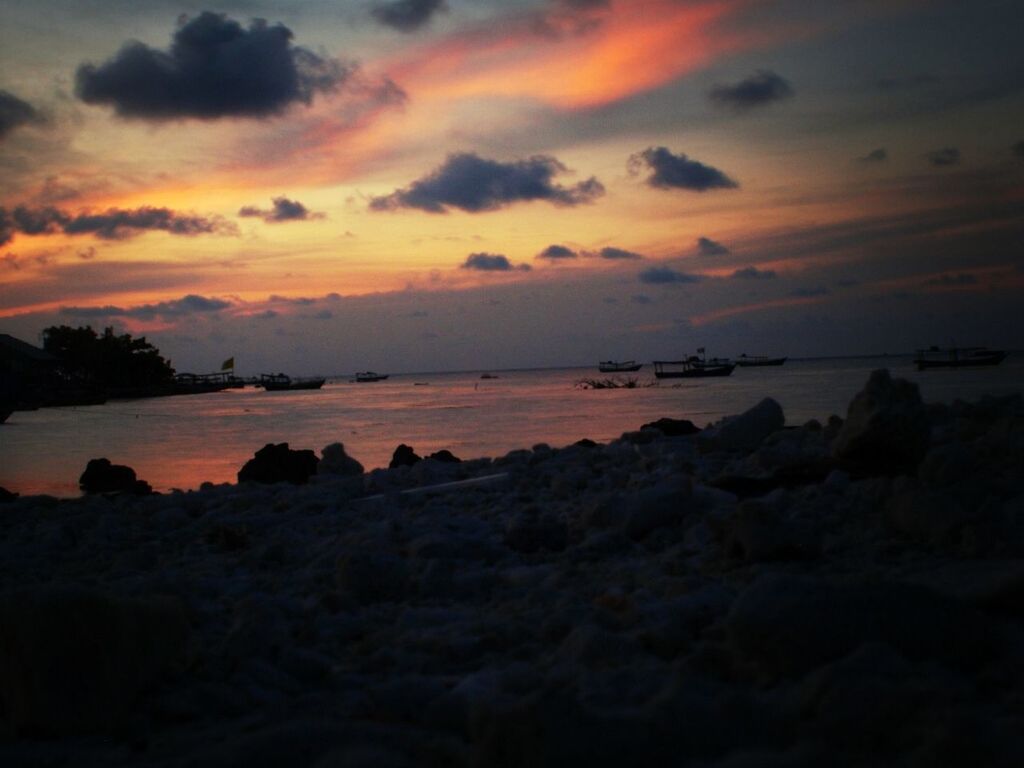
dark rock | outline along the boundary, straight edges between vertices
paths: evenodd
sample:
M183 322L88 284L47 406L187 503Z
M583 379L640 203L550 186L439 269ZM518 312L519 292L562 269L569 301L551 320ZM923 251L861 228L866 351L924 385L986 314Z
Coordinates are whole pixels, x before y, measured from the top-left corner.
M864 389L851 400L846 420L832 444L832 452L840 467L854 474L870 475L875 474L912 474L928 450L930 431L928 416L916 384L902 379L892 379L887 369L873 371Z
M810 527L789 519L783 513L760 501L746 501L739 504L728 535L727 546L730 554L752 561L795 560L812 558L818 554L820 547L818 538Z
M361 476L364 472L364 466L355 459L347 455L342 443L336 442L325 447L322 451L322 457L317 467L317 475L332 475L346 477Z
M18 498L19 494L10 491L0 486L0 503L8 503L12 502Z
M885 643L909 659L937 661L953 668L977 668L995 655L999 635L995 623L980 612L959 602L941 596L925 588L897 583L830 583L823 580L768 573L758 578L737 598L725 622L729 638L742 664L752 664L765 678L798 677L848 655L867 643Z
M317 471L319 460L312 450L291 450L286 442L279 444L269 444L255 453L254 458L249 460L238 473L238 481L268 484L287 482L298 485L306 483Z
M454 455L448 449L443 449L441 450L430 454L425 458L434 460L443 463L462 463L462 460Z
M656 421L643 424L640 428L641 431L652 429L660 431L666 436L671 437L692 435L702 431L690 421L685 419L675 419L664 417Z
M135 471L130 467L122 465L113 465L107 458L91 459L79 480L79 486L86 494L113 493L131 493L141 495L152 493L152 489L148 483L137 479Z
M404 559L396 555L384 552L361 551L344 554L336 562L336 582L339 588L361 603L393 602L404 599L410 585L408 568Z
M667 479L654 486L643 489L626 500L626 512L625 533L635 541L641 540L655 530L660 528L677 525L682 521L686 504L692 497L692 479L687 475L679 475Z
M421 461L421 457L414 452L413 448L405 444L400 444L395 450L391 461L389 465L389 469L405 466L412 466Z
M578 447L587 448L596 448L599 444L588 438L582 438L574 443L573 445Z
M780 405L772 398L765 398L759 404L739 415L727 417L700 434L699 443L704 450L749 451L755 449L770 435L784 427L784 414Z
M558 552L565 550L568 542L568 528L565 520L550 514L520 513L510 521L505 534L505 543L512 550L522 553L532 553L542 550Z
M120 599L77 587L51 587L22 590L0 596L0 694L9 720L19 731L52 736L108 731L121 727L129 718L139 695L167 674L183 670L190 658L189 627L182 604L175 598Z

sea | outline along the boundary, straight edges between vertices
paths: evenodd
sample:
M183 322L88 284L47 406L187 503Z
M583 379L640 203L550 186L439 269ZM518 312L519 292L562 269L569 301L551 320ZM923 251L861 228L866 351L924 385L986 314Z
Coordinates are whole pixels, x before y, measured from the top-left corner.
M321 390L273 392L250 388L198 395L112 401L102 405L17 411L0 428L0 486L16 493L72 497L79 495L78 479L90 459L102 457L131 467L157 491L197 489L202 483L233 483L245 462L266 443L287 443L293 448L319 450L337 441L368 470L387 466L396 447L404 442L422 456L446 448L460 458L498 457L514 450L546 444L556 449L584 438L605 443L660 417L686 418L701 426L752 407L767 396L781 403L789 426L846 414L847 406L875 369L888 368L894 376L916 381L926 402L948 402L1024 392L1024 353L1011 354L1003 364L994 368L915 371L911 356L810 359L790 359L782 367L738 368L730 377L689 380L655 380L650 364L634 374L607 375L590 368L392 374L384 382L356 383L346 376L330 378ZM592 389L586 382L635 379L635 387Z

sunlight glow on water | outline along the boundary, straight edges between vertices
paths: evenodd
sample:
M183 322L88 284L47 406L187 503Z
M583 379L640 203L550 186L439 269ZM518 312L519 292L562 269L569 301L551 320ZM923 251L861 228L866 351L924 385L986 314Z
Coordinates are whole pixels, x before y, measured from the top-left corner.
M250 388L203 395L112 402L99 406L16 412L0 429L0 486L25 494L78 495L77 480L90 458L104 457L131 467L157 490L197 488L202 482L235 482L238 469L265 443L287 442L294 448L320 449L339 440L367 469L386 467L397 444L405 442L422 455L445 448L462 458L493 457L543 442L558 448L585 437L604 443L659 417L688 418L700 426L751 407L768 395L781 403L791 426L845 412L847 405L875 368L889 367L894 374L918 382L926 402L1020 392L1024 386L1024 356L1014 355L994 369L915 372L908 358L789 361L782 368L738 369L729 378L673 382L633 389L581 390L573 385L582 378L605 378L591 369L498 372L498 379L481 380L478 373L409 374L374 383L329 382L321 391L267 392ZM654 380L649 365L636 375L642 384Z

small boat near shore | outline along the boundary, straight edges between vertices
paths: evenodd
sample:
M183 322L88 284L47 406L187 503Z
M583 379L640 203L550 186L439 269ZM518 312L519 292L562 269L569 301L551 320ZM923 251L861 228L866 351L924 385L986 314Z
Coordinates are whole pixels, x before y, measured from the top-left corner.
M642 367L643 363L637 363L633 360L621 361L609 361L600 361L598 367L599 372L606 373L617 373L634 372L639 371Z
M736 360L736 364L740 367L752 367L781 366L786 362L787 357L750 356L742 353Z
M371 371L367 371L363 372L357 372L352 381L359 383L368 383L382 381L388 379L389 374L381 374Z
M311 390L320 389L326 381L324 377L301 377L293 378L282 373L277 374L261 374L259 381L254 385L262 388L266 391L280 391Z
M914 364L918 371L941 368L959 368L993 366L1000 364L1008 355L1004 350L992 350L986 347L941 348L933 346L926 350L918 350L914 360Z
M731 375L736 366L735 362L727 359L713 358L709 360L704 356L704 348L698 350L701 356L693 355L681 360L670 361L664 360L653 360L656 378L660 379L669 378L690 378L719 377Z

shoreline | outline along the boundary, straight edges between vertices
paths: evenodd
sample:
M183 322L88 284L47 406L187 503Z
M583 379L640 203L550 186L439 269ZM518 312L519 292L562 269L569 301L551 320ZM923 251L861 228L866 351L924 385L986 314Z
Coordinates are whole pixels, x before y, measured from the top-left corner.
M317 475L308 485L211 485L203 490L147 496L23 497L0 508L0 755L27 763L73 759L77 765L334 765L539 766L591 761L598 765L699 763L706 766L850 764L1019 764L1021 714L1016 700L1024 675L1024 493L1024 405L1020 396L926 407L912 384L877 371L840 421L786 428L783 410L771 399L694 434L665 435L686 425L634 431L604 445L584 441L557 450L542 444L497 458L450 463L434 460L363 474Z

